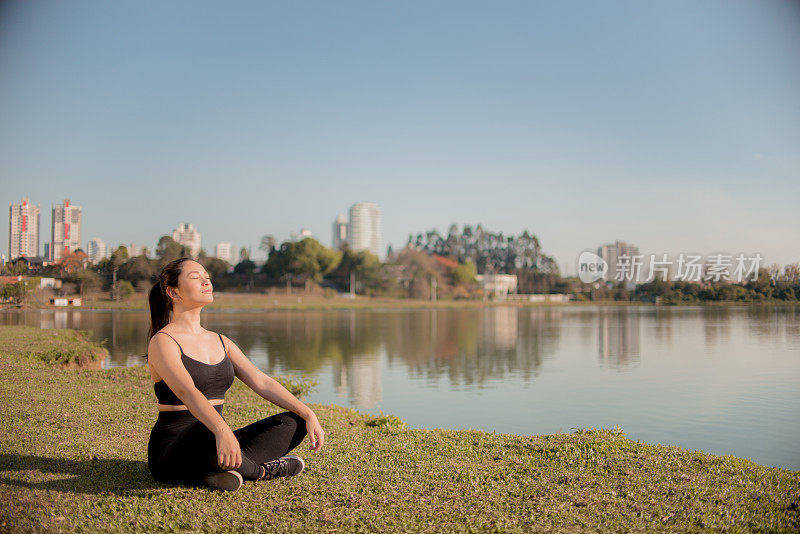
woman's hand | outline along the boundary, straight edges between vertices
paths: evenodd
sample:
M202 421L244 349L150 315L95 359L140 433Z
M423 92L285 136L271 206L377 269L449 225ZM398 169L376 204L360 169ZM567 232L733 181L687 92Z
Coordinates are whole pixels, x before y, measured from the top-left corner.
M220 468L227 470L235 469L241 466L242 458L240 444L232 431L228 428L216 436L217 457Z
M310 449L317 453L322 448L324 441L324 432L315 414L312 411L306 419L306 428L311 444Z

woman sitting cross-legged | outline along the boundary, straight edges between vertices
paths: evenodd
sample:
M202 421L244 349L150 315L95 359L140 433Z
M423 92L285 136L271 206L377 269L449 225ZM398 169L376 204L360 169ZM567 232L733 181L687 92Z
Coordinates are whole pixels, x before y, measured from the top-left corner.
M202 308L213 301L213 288L208 274L201 264L185 257L166 264L149 295L151 322L148 363L158 404L159 413L148 442L148 466L155 479L162 482L193 485L204 484L220 489L237 490L245 480L266 480L297 475L304 469L303 459L289 454L308 434L313 452L318 452L324 444L324 432L314 412L275 380L258 369L229 338L201 327L200 316ZM234 381L235 376L265 399L287 410L232 431L222 414L225 394Z

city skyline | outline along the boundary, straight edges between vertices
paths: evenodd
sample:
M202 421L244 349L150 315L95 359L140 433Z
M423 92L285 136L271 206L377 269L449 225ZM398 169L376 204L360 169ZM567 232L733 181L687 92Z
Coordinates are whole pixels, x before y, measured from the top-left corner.
M158 247L131 243L107 244L100 236L87 240L85 245L79 243L82 224L82 206L71 205L68 198L62 204L53 206L51 212L51 241L44 243L44 252L40 252L39 205L30 204L28 197L23 197L20 204L9 203L9 250L24 249L24 253L9 253L5 260L13 260L21 256L33 257L40 256L47 261L55 261L51 258L52 242L59 243L59 259L66 253L80 249L88 254L94 263L101 258L110 257L112 251L121 246L128 247L129 257L145 253L152 257ZM328 246L337 249L346 243L355 250L368 250L383 259L384 254L380 249L382 232L380 208L375 204L370 202L357 202L349 207L350 221L345 220L341 214L337 215L332 240ZM235 264L231 241L218 241L212 250L210 246L203 247L201 234L195 225L189 222L180 222L173 230L158 237L156 243L163 237L170 237L176 242L186 247L190 256L196 259L202 249L207 254ZM297 241L309 236L319 240L308 228L303 227L300 232L291 232L288 238L279 240L274 244L278 246L285 241ZM341 240L337 240L336 223L343 223L344 227ZM65 214L71 210L76 210L76 219ZM70 238L70 226L74 227Z
M91 256L98 255L96 242L100 240L102 253L97 257L110 257L111 252L119 246L124 246L128 249L130 257L145 253L152 257L155 253L159 239L167 235L191 250L189 254L195 258L201 249L209 256L219 257L234 265L238 262L238 250L243 247L248 249L251 258L262 262L266 260L266 250L254 253L255 249L249 244L236 245L229 241L219 241L214 244L202 245L200 232L194 224L187 222L176 223L174 230L163 233L155 238L152 245L131 242L106 243L102 236L96 236L77 247ZM610 265L615 265L617 256L621 254L632 256L647 255L640 252L638 246L616 239L612 242L600 244L596 248L597 254ZM350 231L350 222L339 213L334 221L330 244L323 240L304 226L300 232L292 231L287 238L277 238L276 247L285 241L296 241L305 237L313 237L326 246L336 248L337 224L345 223L345 232ZM377 224L377 240L381 242L381 212L378 206L370 202L358 202L351 205L348 211L352 214L353 209L360 211L366 210L370 216L369 226ZM54 224L57 218L63 219L63 215L57 216L56 211L72 208L78 211L78 236L81 232L82 222L82 206L71 206L68 198L60 205L53 205L51 210L52 214L50 228L51 236L63 226L63 220L58 225ZM39 206L29 201L29 197L23 197L19 204L9 203L10 209L8 222L10 245L14 238L19 239L18 231L12 234L11 230L14 226L13 221L19 219L19 207L29 206L38 210ZM41 243L45 250L37 254L46 261L53 261L49 257L50 241ZM761 258L758 265L766 267L776 263L782 267L796 262L780 263ZM575 270L566 269L559 263L562 276L577 276ZM706 261L710 255L720 252L727 253L732 251L703 251L698 254ZM386 260L385 249L378 255L382 261ZM436 229L443 237L447 237L447 232L442 229ZM346 234L346 243L352 238L352 234ZM670 254L671 259L684 253ZM592 249L592 246L586 246L581 251ZM376 211L377 218L373 221L374 216L371 211ZM14 259L6 255L6 261ZM73 245L78 241L71 239ZM220 246L224 252L220 255ZM490 227L486 231L494 231ZM738 254L743 251L733 251ZM547 250L542 251L548 255ZM37 220L36 227L40 224Z
M574 274L578 253L618 240L637 244L644 253L760 253L768 265L800 262L800 228L794 202L800 192L800 111L795 92L800 83L798 5L791 3L682 2L659 5L612 2L580 5L509 3L504 10L476 2L312 5L242 3L234 10L205 1L127 8L93 1L4 3L0 27L0 175L5 201L17 203L24 196L42 207L68 197L84 207L83 236L100 237L108 244L146 243L151 247L181 221L192 221L207 243L232 242L234 255L244 245L258 258L261 235L273 234L280 243L305 226L326 245L338 208L366 199L382 207L383 255L388 244L398 251L412 234L468 224L507 234L534 233L565 274Z

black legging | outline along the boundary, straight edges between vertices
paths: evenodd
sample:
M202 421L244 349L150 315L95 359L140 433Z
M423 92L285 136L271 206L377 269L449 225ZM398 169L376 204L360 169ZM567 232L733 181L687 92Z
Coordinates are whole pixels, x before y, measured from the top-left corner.
M199 485L207 473L224 471L218 466L215 436L206 426L187 410L159 412L158 418L151 432L148 447L148 466L154 478L160 482ZM264 419L233 431L240 444L243 464L235 470L246 480L256 480L260 473L259 464L279 458L299 445L307 434L305 422L298 414L286 411ZM218 412L222 415L222 405L214 405Z

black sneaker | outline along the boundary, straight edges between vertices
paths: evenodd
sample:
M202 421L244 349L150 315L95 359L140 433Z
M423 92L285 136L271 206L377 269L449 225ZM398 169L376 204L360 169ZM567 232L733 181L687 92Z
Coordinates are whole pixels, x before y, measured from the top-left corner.
M301 457L293 455L288 455L272 461L261 464L265 471L264 476L259 480L269 480L281 477L291 477L296 475L303 471L305 464Z
M210 473L205 476L203 481L206 485L226 491L236 491L243 485L243 478L240 473L230 470L231 471L217 472Z

